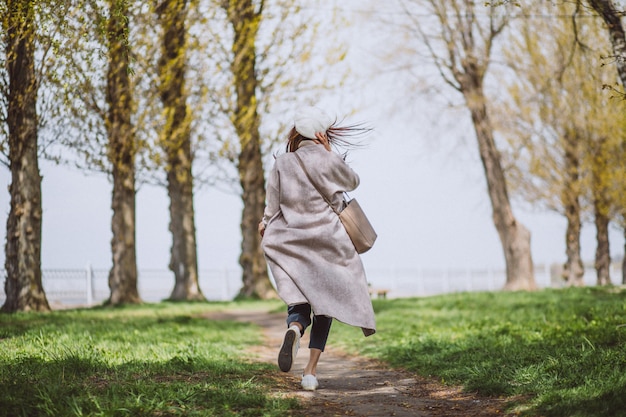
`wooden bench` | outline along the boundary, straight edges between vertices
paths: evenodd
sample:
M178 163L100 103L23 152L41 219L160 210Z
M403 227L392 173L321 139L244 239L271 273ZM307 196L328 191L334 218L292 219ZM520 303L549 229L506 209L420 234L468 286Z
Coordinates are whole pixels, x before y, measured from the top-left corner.
M389 290L385 289L374 289L370 288L369 291L370 296L372 297L376 296L376 298L381 298L385 299Z

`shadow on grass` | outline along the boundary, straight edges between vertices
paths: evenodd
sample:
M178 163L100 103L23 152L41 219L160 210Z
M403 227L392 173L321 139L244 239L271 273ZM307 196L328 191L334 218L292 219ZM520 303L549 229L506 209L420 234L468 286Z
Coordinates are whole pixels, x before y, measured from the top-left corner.
M626 416L626 382L622 382L621 384L607 388L596 396L589 396L587 395L580 397L576 394L566 393L562 395L549 395L542 399L536 410L540 415L551 416L570 416L575 417L592 416L621 417Z
M505 396L519 399L516 411L529 416L597 416L601 417L626 416L626 356L623 351L626 340L624 290L585 288L531 293L505 293L459 294L420 299L392 300L375 304L380 328L380 340L367 351L396 366L411 370L423 375L434 375L446 382L463 385L466 390L490 396Z
M72 357L60 360L50 361L28 358L11 363L1 363L0 370L3 376L3 391L0 397L0 416L17 416L126 415L133 416L178 415L228 416L287 415L287 411L298 406L294 401L276 399L267 395L266 367L250 364L243 365L229 361L210 361L197 358L177 358L161 363L134 362L112 367L96 361Z
M521 415L555 417L593 416L602 417L626 416L626 369L623 359L619 360L616 353L605 355L592 351L582 352L572 359L570 355L548 350L536 344L521 344L515 349L509 350L504 346L485 349L485 338L466 339L461 347L452 348L448 342L425 341L414 346L390 347L383 358L396 366L428 375L436 375L444 381L463 384L467 391L495 397L505 396L512 397L520 396L524 403L530 403L530 409ZM614 383L589 384L589 377ZM510 405L516 405L514 400Z
M244 323L208 320L196 316L202 312L193 307L189 312L186 305L170 306L166 308L147 309L143 307L123 309L101 309L14 316L12 321L3 316L0 322L6 336L0 343L0 416L170 416L286 416L299 407L295 400L276 398L271 393L273 368L246 360L241 354L247 343L254 343L259 333L255 327Z

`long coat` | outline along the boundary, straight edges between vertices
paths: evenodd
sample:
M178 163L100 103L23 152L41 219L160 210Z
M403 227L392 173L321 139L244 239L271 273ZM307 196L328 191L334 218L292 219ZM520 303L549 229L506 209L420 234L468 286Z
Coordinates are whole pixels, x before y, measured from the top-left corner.
M286 153L277 157L268 179L266 207L263 220L266 226L262 246L280 297L289 305L309 303L315 315L326 315L350 325L361 327L365 336L375 333L375 320L363 264L340 220L309 180L293 153ZM311 178L337 209L341 210L344 191L351 191L359 185L359 177L337 153L328 151L322 146L306 139L297 151Z

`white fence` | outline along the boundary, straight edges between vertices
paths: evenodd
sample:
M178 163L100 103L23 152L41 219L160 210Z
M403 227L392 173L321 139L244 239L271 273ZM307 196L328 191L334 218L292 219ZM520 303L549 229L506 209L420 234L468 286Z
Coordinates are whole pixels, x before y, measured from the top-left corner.
M391 298L397 298L415 296L425 296L455 292L494 291L501 290L506 282L506 272L504 268L498 269L485 268L481 269L429 269L407 268L374 268L368 270L368 279L374 289L382 289L387 290L387 296ZM538 288L562 288L565 284L561 277L561 269L559 265L535 265L535 280ZM612 263L610 270L612 284L621 285L622 280L621 263ZM595 286L597 279L595 269L591 266L586 266L583 278L586 286Z
M386 290L388 297L393 298L416 296L426 296L453 292L496 291L501 289L505 282L505 269L430 269L408 268L367 268L367 276L372 288ZM108 278L108 269L93 269L89 267L83 269L42 269L42 282L50 305L91 305L101 303L109 297ZM211 301L225 301L232 300L241 288L241 271L233 269L199 270L199 284L206 298ZM173 288L174 282L173 272L166 270L148 270L139 270L138 287L141 298L148 302L155 302L168 298ZM564 286L557 268L539 265L535 267L535 276L537 284L540 288ZM611 276L613 284L621 284L621 265L615 262L611 268ZM587 267L584 278L586 285L594 286L596 282L596 275L593 267ZM0 294L0 305L4 303L5 295L3 285Z
M102 303L110 296L108 284L109 269L94 269L88 267L84 269L42 269L42 283L48 300L51 305L90 305ZM237 294L241 286L241 272L234 270L214 270L199 270L199 284L206 298L211 301L219 301L232 300ZM138 290L142 299L148 302L156 302L168 298L174 286L174 274L168 270L147 269L138 271ZM4 303L6 297L3 285L0 294L0 303ZM5 272L1 272L4 283Z

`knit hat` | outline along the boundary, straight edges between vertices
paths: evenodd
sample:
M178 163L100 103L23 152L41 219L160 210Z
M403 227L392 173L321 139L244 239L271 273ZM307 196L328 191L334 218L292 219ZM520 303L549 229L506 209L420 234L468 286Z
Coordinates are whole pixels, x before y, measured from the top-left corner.
M296 111L295 120L295 128L298 133L303 136L310 139L316 139L315 134L317 132L325 133L332 125L334 121L329 115L322 110L316 107L301 107Z

